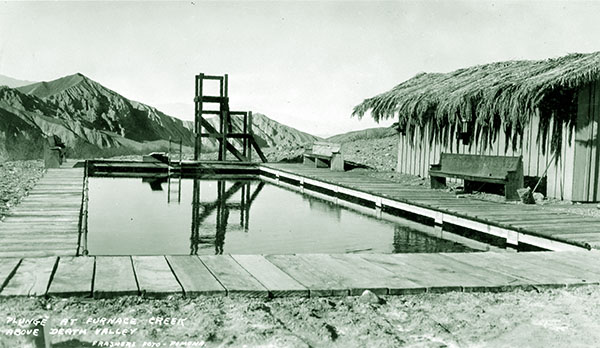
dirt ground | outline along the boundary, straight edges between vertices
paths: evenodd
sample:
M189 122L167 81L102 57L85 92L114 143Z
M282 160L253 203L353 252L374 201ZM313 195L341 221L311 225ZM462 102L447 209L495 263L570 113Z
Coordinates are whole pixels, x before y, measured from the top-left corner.
M469 293L424 294L386 297L384 304L363 303L359 297L334 298L286 299L267 300L223 297L189 299L173 297L162 300L145 300L138 297L127 297L110 300L45 299L13 298L0 300L0 348L27 347L28 337L6 336L6 330L16 326L7 322L7 317L24 318L50 317L47 329L88 329L86 334L50 336L55 348L68 347L90 347L89 343L97 340L118 342L123 341L136 342L139 348L146 341L161 342L163 347L174 346L172 342L196 342L197 346L214 347L595 347L600 341L600 286L586 286L570 289L546 289L539 292ZM136 318L136 325L116 325L85 324L88 319L103 318ZM95 335L95 328L137 328L133 334L121 335ZM181 325L150 325L149 318L170 317L185 319ZM73 326L60 326L62 319L78 319Z

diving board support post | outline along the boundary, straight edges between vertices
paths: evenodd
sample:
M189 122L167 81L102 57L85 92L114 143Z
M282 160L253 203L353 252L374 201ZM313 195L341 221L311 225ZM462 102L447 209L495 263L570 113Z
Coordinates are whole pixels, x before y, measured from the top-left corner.
M195 87L195 109L194 132L195 137L194 152L194 160L197 161L201 160L202 147L202 139L207 138L216 139L218 143L218 161L227 161L227 152L231 153L238 161L251 162L252 153L253 147L263 163L267 162L267 158L262 151L253 133L252 124L252 111L231 111L229 107L228 82L228 73L221 76L206 75L202 73L196 76ZM205 80L219 81L219 95L205 95ZM212 115L217 116L219 122L218 126L215 126L204 118L204 115ZM236 126L232 121L232 116L243 116L241 127ZM218 105L218 110L214 109L205 109L204 103L211 105ZM240 146L236 147L230 139L236 140Z

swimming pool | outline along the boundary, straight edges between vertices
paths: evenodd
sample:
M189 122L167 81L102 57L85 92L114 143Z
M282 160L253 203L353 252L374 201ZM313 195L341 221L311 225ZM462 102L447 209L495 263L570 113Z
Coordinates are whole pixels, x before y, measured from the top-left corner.
M463 244L434 237L403 223L388 221L323 199L292 191L274 184L256 180L227 180L147 178L123 178L89 177L87 249L90 255L172 255L232 253L237 254L352 253L462 252L473 250Z

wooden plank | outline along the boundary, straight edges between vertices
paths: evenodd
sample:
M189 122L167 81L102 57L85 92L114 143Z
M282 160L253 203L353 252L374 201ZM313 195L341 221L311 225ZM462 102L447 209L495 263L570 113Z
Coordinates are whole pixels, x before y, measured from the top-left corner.
M309 297L309 290L287 274L267 260L261 255L232 255L232 258L238 263L264 286L268 289L270 294L274 297L302 296Z
M533 221L537 221L545 219L552 219L559 218L564 216L569 217L573 215L559 214L556 213L552 214L536 214L535 212L531 212L523 216L519 216L518 221L523 222ZM508 215L498 215L493 217L495 221L502 222L510 222L516 220L514 215L506 214Z
M9 212L12 215L18 214L25 215L50 215L54 214L58 215L73 214L78 214L81 206L75 205L68 207L45 206L39 207L25 207L20 204Z
M21 250L17 251L0 251L0 258L13 258L38 257L61 256L72 256L74 255L73 251L69 250L48 250L44 249L42 250L33 250L25 251Z
M3 222L4 224L17 223L32 223L39 222L62 223L67 223L79 220L78 219L78 216L29 216L25 217L15 216L15 217L8 215Z
M539 232L550 235L558 234L563 235L568 235L576 233L598 233L599 231L598 226L595 224L581 225L571 223L569 227L561 226L543 226L537 225L534 227L528 227L524 229L531 230L535 230Z
M596 274L600 274L600 258L598 254L593 252L587 251L583 251L581 252L554 252L548 253L547 257L551 257L553 262L557 262L572 266L578 268L574 272L579 272L581 270L592 273Z
M522 226L524 228L536 230L538 229L557 230L580 231L584 228L587 227L592 230L598 230L598 222L591 222L569 223L548 223L548 224L540 222L541 223L533 225L531 224L523 224L517 222L509 224L518 227Z
M26 197L23 201L25 203L45 203L52 204L52 202L56 202L57 200L55 195L34 195ZM65 197L60 197L60 204L74 204L78 202L81 203L81 194L77 195L73 195Z
M471 206L466 206L462 207L458 206L452 206L452 209L459 213L466 214L471 214L480 216L484 217L491 216L489 217L500 216L511 216L513 217L522 215L523 216L527 216L532 213L535 214L535 212L530 211L526 209L520 209L517 207L511 207L509 208L500 206L490 205L483 205L478 206L475 205Z
M79 211L81 205L81 201L75 202L70 204L52 205L51 206L51 202L46 203L38 202L21 202L18 206L14 208L11 212L16 211L38 211L42 212L49 211Z
M391 295L404 294L411 294L425 292L426 288L414 282L377 265L367 261L356 254L332 254L331 257L347 267L350 271L355 274L354 277L359 276L359 281L353 285L355 289L367 289L373 291L379 289L387 289L387 293ZM365 283L366 281L367 285L361 285ZM358 295L361 293L355 293Z
M77 245L78 239L77 235L72 236L68 235L59 237L49 237L45 235L40 236L34 236L30 238L21 237L19 238L10 238L0 237L1 244L0 249L1 250L14 246L20 247L24 250L41 245L45 246L45 248L51 248L58 247L64 249L72 248L73 241Z
M564 287L571 282L572 277L567 277L563 274L555 272L548 266L542 267L520 261L515 256L520 255L513 253L494 253L489 252L485 253L454 254L448 252L447 256L462 262L466 262L478 265L478 266L487 268L516 277L530 280L532 285L539 287Z
M199 257L204 264L223 286L226 288L228 295L239 294L247 296L266 297L268 296L268 290L249 273L243 268L229 255L204 255Z
M205 295L226 295L226 291L225 289L210 272L197 256L166 256L167 260L177 279L181 285L186 296Z
M499 284L500 275L485 277L477 276L482 274L474 267L469 265L454 263L438 255L432 254L394 254L393 257L422 270L437 279L443 285L458 285L465 291L494 291L501 290L503 284Z
M14 221L12 222L4 222L0 223L0 230L9 229L16 229L21 228L26 229L37 228L60 229L70 229L79 225L75 222L63 222L65 221L57 222L38 221L30 222L25 222L21 221L21 222Z
M171 270L164 256L132 256L133 266L142 296L147 297L162 297L170 294L181 293L182 289L180 285Z
M53 231L51 230L46 232L42 231L30 231L24 230L8 231L2 230L0 233L0 240L4 242L5 241L10 241L12 242L17 241L26 242L24 241L30 242L42 239L55 240L61 240L66 241L75 239L77 241L78 237L78 233L70 233L62 231Z
M11 235L28 234L44 234L46 231L49 235L54 234L65 234L63 235L78 234L78 228L74 227L64 228L43 228L43 226L30 226L26 227L22 226L4 226L0 227L0 237L6 235L7 237Z
M600 231L596 231L598 232L576 233L578 232L570 233L564 233L558 234L564 238L568 238L570 240L579 240L591 242L596 241L600 241Z
M20 258L4 258L0 260L0 292L12 276L20 262L22 262Z
M124 295L138 295L139 292L135 277L131 259L129 256L118 256L114 257L96 257L96 262L93 293L94 298L106 298Z
M600 274L598 271L594 271L568 264L554 256L555 252L537 252L535 253L520 253L516 256L516 260L541 267L545 267L551 269L552 272L564 276L563 278L567 286L571 285L590 284L600 284Z
M375 264L401 276L413 282L430 291L462 291L462 286L455 280L450 281L446 278L417 267L411 262L407 262L393 256L395 255L373 254L360 254L359 256L370 262Z
M349 291L345 285L340 283L340 280L330 274L325 272L321 267L316 268L312 265L296 255L266 255L265 258L289 275L308 289L311 297L326 296L344 296L349 294Z
M0 294L0 296L42 296L46 294L50 279L56 263L57 259L56 257L46 257L44 258L27 258L23 259L12 278L9 281Z
M24 217L29 219L27 220L35 221L35 218L40 217L57 218L56 221L60 221L66 218L73 219L73 218L78 219L79 217L79 210L72 209L68 210L56 211L58 210L50 211L45 211L41 210L37 211L33 210L14 210L9 213L9 217L13 218L18 217Z
M344 263L326 254L302 254L297 256L314 268L320 269L324 272L329 274L332 279L336 279L344 288L348 289L350 295L361 295L365 290L369 290L380 295L388 295L388 287L380 282L376 282L368 271L362 270L349 266L348 262Z
M596 219L587 219L583 217L578 217L561 217L552 219L552 218L524 221L520 219L514 223L514 225L535 227L537 225L553 225L555 224L561 226L572 226L573 229L575 229L579 226L589 224L593 224L596 226L600 226L600 220Z
M530 289L530 281L526 280L523 278L511 275L478 265L473 263L460 261L460 257L451 257L455 253L441 253L439 254L431 254L431 258L438 259L440 263L447 265L466 274L482 279L489 283L491 289L503 291L511 290L517 288L526 289Z
M82 192L82 188L41 188L36 186L28 192L28 196L35 195L45 195L43 194L51 195L55 195L59 197L67 195L73 195L73 196L77 195L81 196Z
M58 262L58 266L51 283L47 295L60 297L79 296L92 297L92 284L94 272L94 267L95 259L92 257L61 257Z
M82 192L40 192L30 191L27 197L30 198L34 198L53 197L56 199L73 199L73 200L78 198L81 199Z

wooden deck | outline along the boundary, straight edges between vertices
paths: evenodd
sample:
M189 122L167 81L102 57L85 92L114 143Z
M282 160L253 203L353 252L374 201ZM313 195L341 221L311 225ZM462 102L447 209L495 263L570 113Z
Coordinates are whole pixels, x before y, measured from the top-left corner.
M82 203L84 169L66 167L49 170L29 194L0 225L0 296L76 296L100 298L127 295L158 297L174 294L189 296L204 295L235 295L263 297L359 295L365 290L388 295L422 292L467 291L502 291L516 288L563 287L600 283L600 251L582 249L588 245L600 247L600 220L540 210L539 207L485 202L473 199L459 198L450 193L415 187L353 173L343 173L292 164L271 164L260 166L261 174L311 190L325 190L341 198L354 197L371 204L376 210L395 209L432 220L437 226L449 223L507 239L510 244L526 243L554 250L573 250L556 252L510 253L366 254L239 255L197 256L156 256L76 257L79 235L79 216Z
M147 297L161 297L173 294L189 296L204 295L237 295L255 297L281 297L298 296L307 297L359 295L366 289L382 295L428 292L467 291L504 291L514 289L532 289L544 287L567 287L600 283L600 251L581 251L574 252L493 253L389 254L324 254L278 255L160 256L62 257L14 258L0 259L0 297L13 296L74 296L102 298L130 295L141 295Z
M513 245L522 244L530 245L549 250L575 250L581 248L600 248L600 219L578 215L543 210L534 205L499 203L467 198L458 198L455 194L439 190L430 190L427 182L422 186L409 186L386 180L349 172L335 172L325 168L316 168L299 164L261 164L261 171L277 179L285 179L301 186L310 186L329 191L336 195L358 198L371 203L377 208L392 208L416 216L424 217L433 221L436 225L451 224L500 238Z
M79 217L82 201L84 169L80 168L72 168L75 162L69 161L63 167L56 169L49 169L19 205L10 210L8 215L0 225L0 257L30 257L76 255L79 235Z

